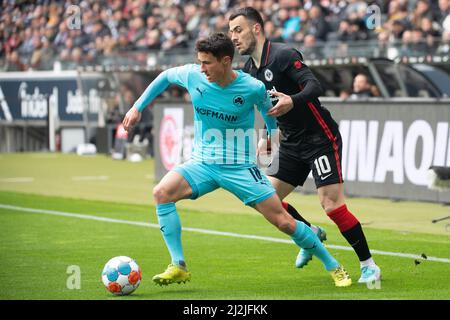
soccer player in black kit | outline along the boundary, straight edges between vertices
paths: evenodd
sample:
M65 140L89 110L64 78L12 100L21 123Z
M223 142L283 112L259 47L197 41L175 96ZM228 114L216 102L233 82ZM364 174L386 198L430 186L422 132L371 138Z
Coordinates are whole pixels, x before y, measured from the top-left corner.
M322 87L311 71L304 63L300 52L283 43L274 43L264 37L264 22L259 12L249 6L237 10L230 15L229 21L230 37L241 55L251 55L243 70L265 83L267 90L271 91L274 106L268 114L277 117L278 126L281 132L281 139L279 148L267 170L267 175L282 200L298 186L302 186L312 169L313 175L322 207L330 219L334 221L345 238L355 251L360 261L361 273L358 283L367 283L381 280L381 271L372 258L361 224L347 208L344 196L341 164L342 142L338 126L327 109L322 106L318 98L323 92ZM326 239L324 230L309 223L290 205L283 202L285 209L295 218L309 225L322 241ZM297 256L296 265L299 269L304 266L313 258L307 251L302 249ZM270 142L263 138L258 145L259 154L270 152L268 146Z

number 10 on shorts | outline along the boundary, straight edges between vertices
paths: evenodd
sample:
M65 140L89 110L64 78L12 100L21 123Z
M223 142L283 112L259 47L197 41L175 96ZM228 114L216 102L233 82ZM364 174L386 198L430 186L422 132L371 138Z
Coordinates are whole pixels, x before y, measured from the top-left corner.
M314 160L314 164L316 168L318 176L323 176L323 175L328 173L331 172L331 167L327 156L325 155L322 156Z

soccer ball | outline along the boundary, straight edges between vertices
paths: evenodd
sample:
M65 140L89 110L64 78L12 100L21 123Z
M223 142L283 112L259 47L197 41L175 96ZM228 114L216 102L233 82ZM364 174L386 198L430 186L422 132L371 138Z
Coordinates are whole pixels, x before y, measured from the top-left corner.
M129 295L139 287L142 277L141 270L136 261L126 256L119 256L111 259L104 266L102 273L102 280L107 290L115 295Z

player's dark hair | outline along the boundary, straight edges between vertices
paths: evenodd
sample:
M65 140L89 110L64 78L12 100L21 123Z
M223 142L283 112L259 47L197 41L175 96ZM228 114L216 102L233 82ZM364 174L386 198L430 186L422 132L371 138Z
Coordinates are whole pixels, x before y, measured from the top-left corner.
M260 14L257 10L251 7L244 7L238 9L231 14L229 20L231 21L238 17L239 16L244 16L245 18L261 25L261 28L264 32L264 22L261 15Z
M197 52L203 52L210 53L218 59L222 59L223 57L228 56L233 60L234 54L234 46L230 38L225 34L221 32L217 33L214 33L207 37L208 38L197 40L195 48Z

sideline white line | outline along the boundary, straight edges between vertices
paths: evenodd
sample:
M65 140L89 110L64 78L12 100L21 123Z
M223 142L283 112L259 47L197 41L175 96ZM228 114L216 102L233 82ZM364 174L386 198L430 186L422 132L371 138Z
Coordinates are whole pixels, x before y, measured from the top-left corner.
M132 225L144 227L156 228L160 228L158 224L109 218L91 215L63 212L50 210L36 209L16 206L0 204L0 208L25 212L46 214L60 216L107 222L112 223L116 223ZM225 232L203 229L184 227L181 230L186 231L214 235L251 239L274 242L293 244L292 240L283 239L279 238L250 235ZM377 250L370 250L374 254L407 258L431 261L447 263L450 263L450 259L429 256L425 259L419 255L404 253L389 252ZM326 247L338 250L352 251L353 249L350 247L335 245L326 245Z
M15 177L11 178L2 178L1 177L0 182L11 183L22 183L33 182L34 180L34 178L32 177Z
M109 179L109 176L75 176L71 178L73 179L71 180L76 181L105 181Z

